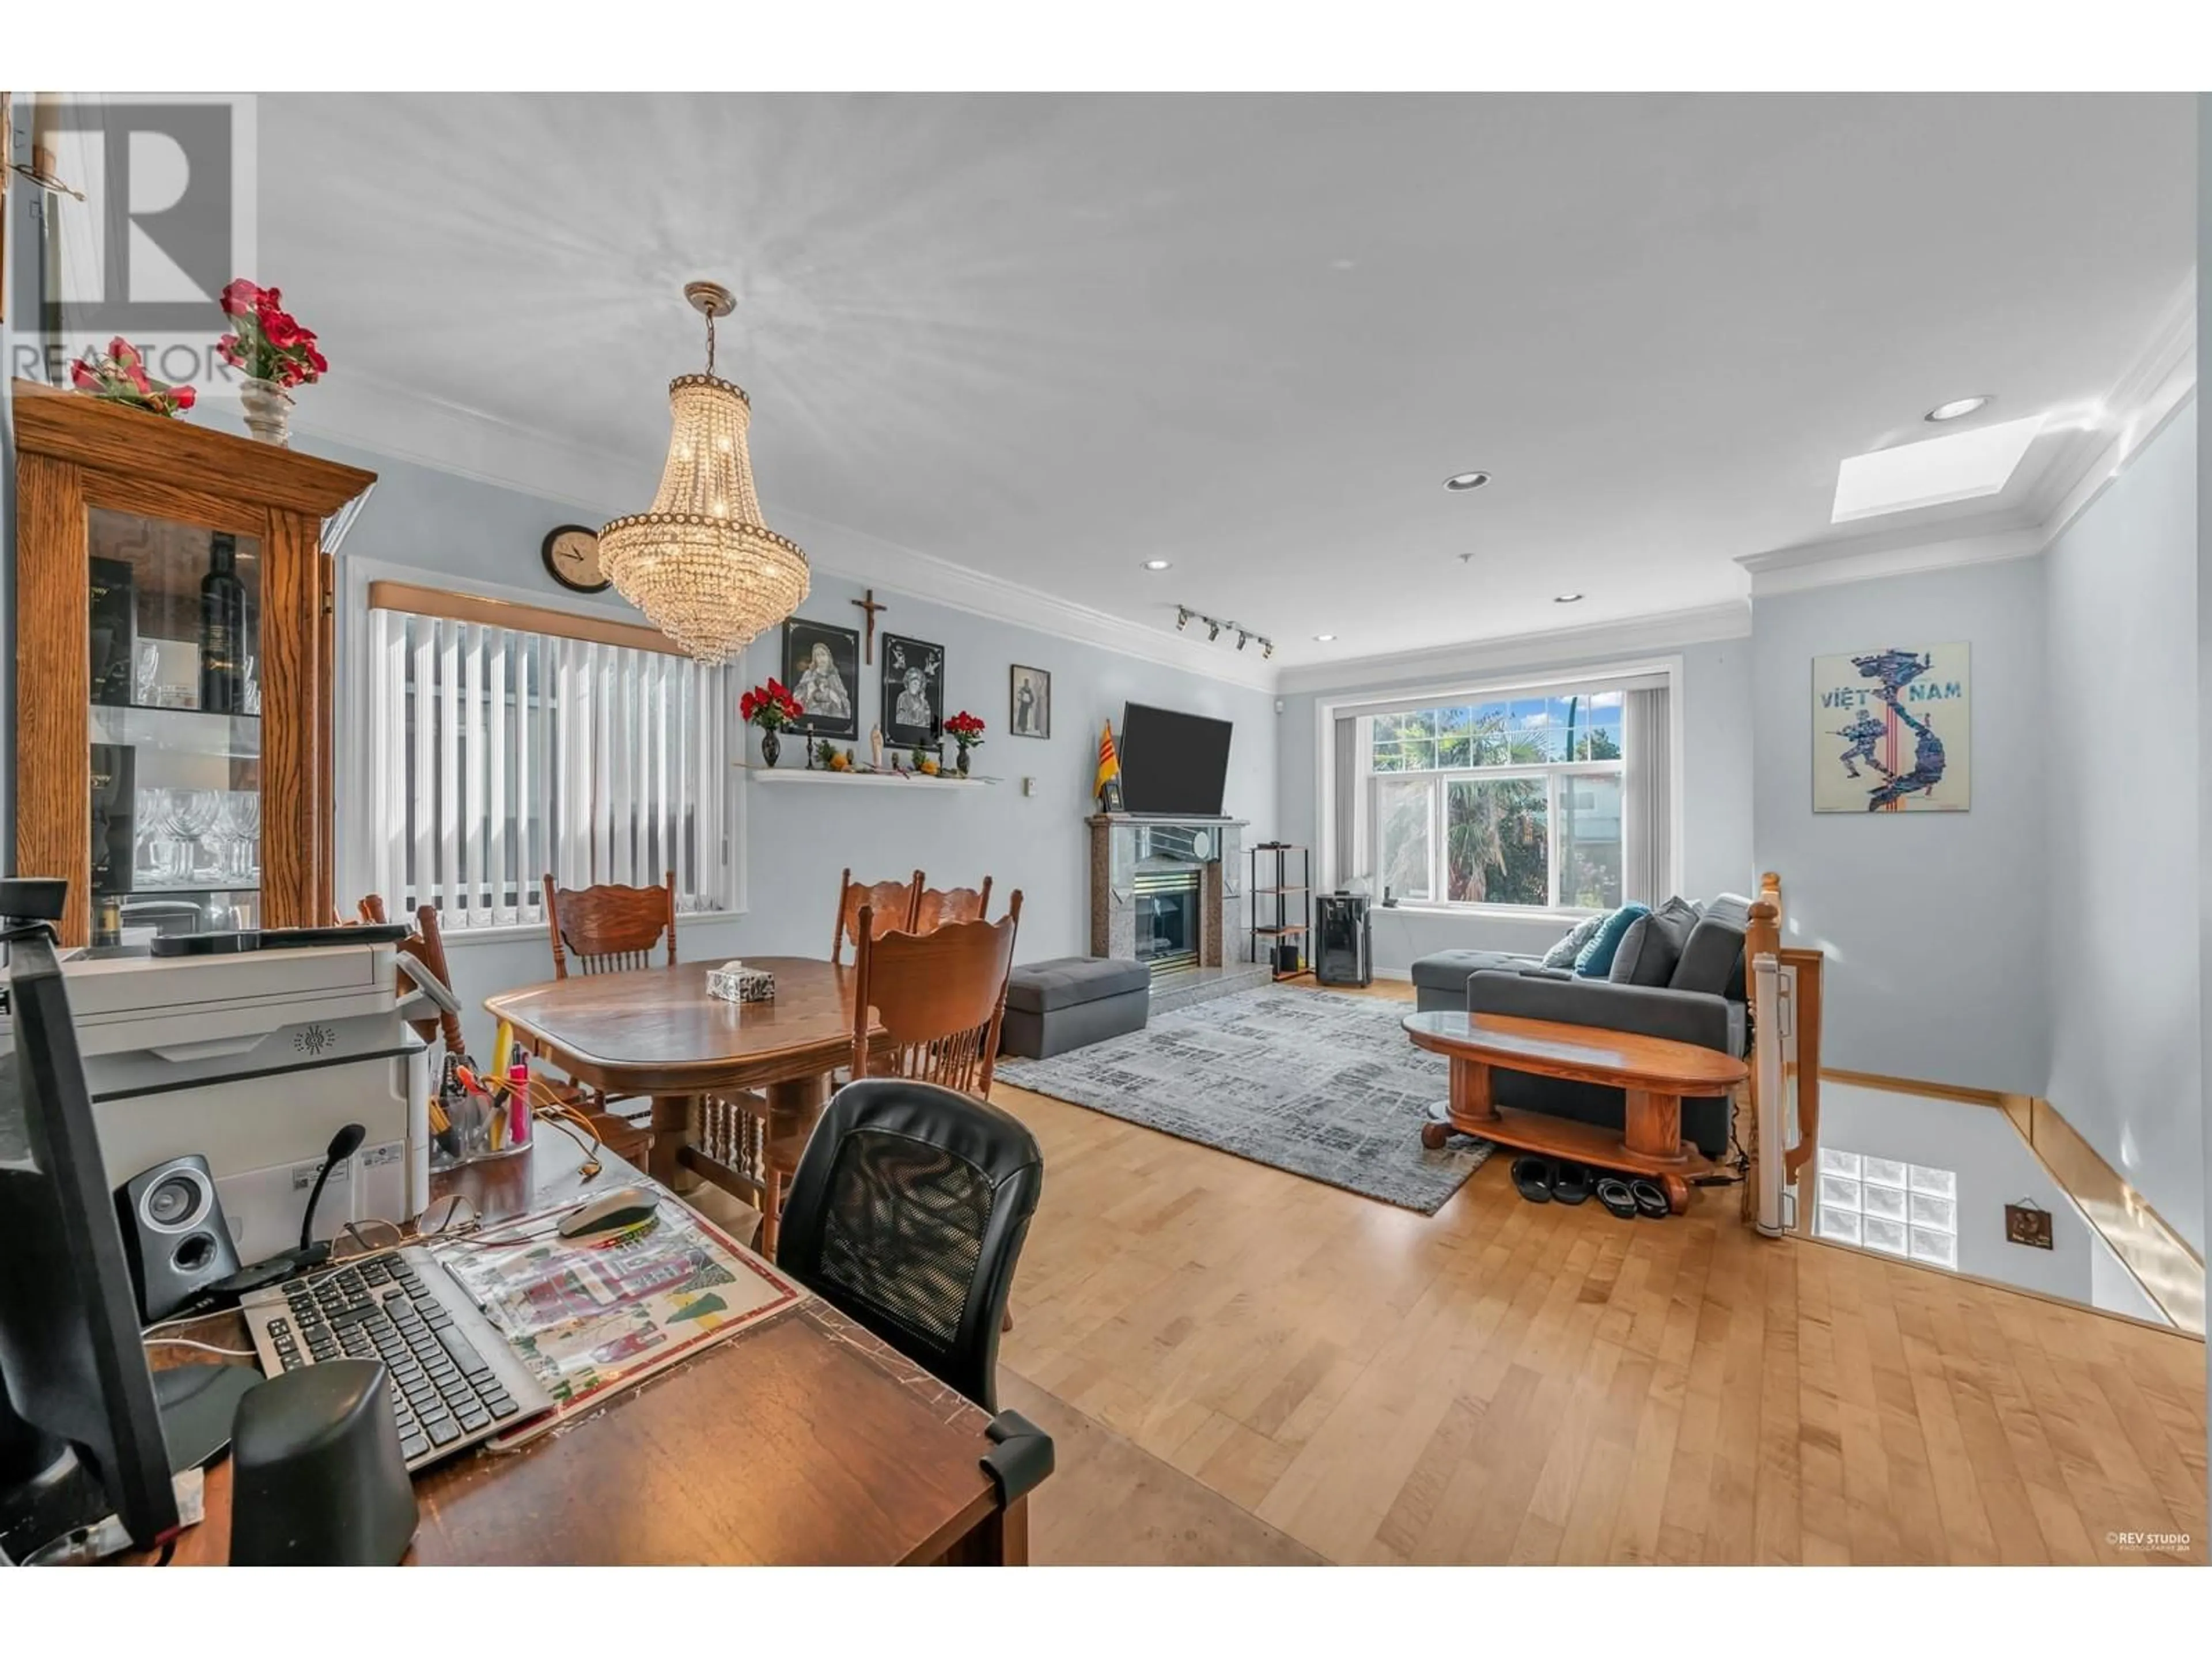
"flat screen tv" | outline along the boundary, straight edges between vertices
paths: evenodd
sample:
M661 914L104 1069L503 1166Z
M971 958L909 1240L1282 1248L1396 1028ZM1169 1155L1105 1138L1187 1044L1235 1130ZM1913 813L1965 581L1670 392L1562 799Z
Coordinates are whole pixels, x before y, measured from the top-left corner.
M1222 811L1232 731L1231 722L1139 704L1127 703L1119 744L1125 810L1133 814L1218 817Z

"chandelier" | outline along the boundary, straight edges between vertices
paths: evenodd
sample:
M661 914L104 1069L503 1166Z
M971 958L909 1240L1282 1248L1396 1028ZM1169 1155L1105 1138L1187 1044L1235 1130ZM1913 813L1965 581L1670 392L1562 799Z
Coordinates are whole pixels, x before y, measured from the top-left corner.
M619 592L690 655L702 663L719 664L793 612L810 591L809 565L803 550L763 523L746 447L750 401L742 388L714 374L715 319L734 311L734 297L718 283L687 283L684 296L707 319L707 373L681 375L669 384L673 429L662 477L651 509L607 523L599 540L602 568Z

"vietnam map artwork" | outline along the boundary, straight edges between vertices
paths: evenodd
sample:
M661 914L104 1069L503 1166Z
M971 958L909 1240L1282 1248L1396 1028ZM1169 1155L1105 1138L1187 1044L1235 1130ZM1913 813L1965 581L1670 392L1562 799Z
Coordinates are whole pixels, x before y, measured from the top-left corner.
M1971 720L1969 646L1958 643L1919 648L1890 647L1813 659L1813 805L1817 812L1961 811L1969 806Z

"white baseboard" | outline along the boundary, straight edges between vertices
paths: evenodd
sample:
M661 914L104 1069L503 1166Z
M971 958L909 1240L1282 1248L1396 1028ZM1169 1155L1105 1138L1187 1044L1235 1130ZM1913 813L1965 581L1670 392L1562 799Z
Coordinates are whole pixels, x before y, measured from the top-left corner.
M1384 979L1401 982L1410 982L1410 969L1378 966L1373 966L1371 969L1372 977L1378 979Z

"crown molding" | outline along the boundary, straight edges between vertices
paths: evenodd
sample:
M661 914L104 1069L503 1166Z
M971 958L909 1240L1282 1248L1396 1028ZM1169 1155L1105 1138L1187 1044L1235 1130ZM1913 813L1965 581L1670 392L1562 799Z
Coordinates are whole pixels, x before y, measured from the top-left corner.
M854 581L871 583L925 603L939 605L1217 680L1262 690L1277 690L1281 669L1255 651L1243 652L1116 616L798 511L778 515L793 528L816 569Z
M1731 601L1714 605L1621 620L1285 669L1277 688L1283 694L1357 690L1431 677L1451 677L1629 656L1688 645L1748 636L1753 626L1748 603Z
M1880 536L1805 544L1738 560L1750 574L1753 599L1889 577L2034 556L2048 542L2040 526L2021 523L2016 513L1998 520L1996 527L1974 528L1988 520L1970 520L1965 532L1931 540L1927 531L1889 532Z

